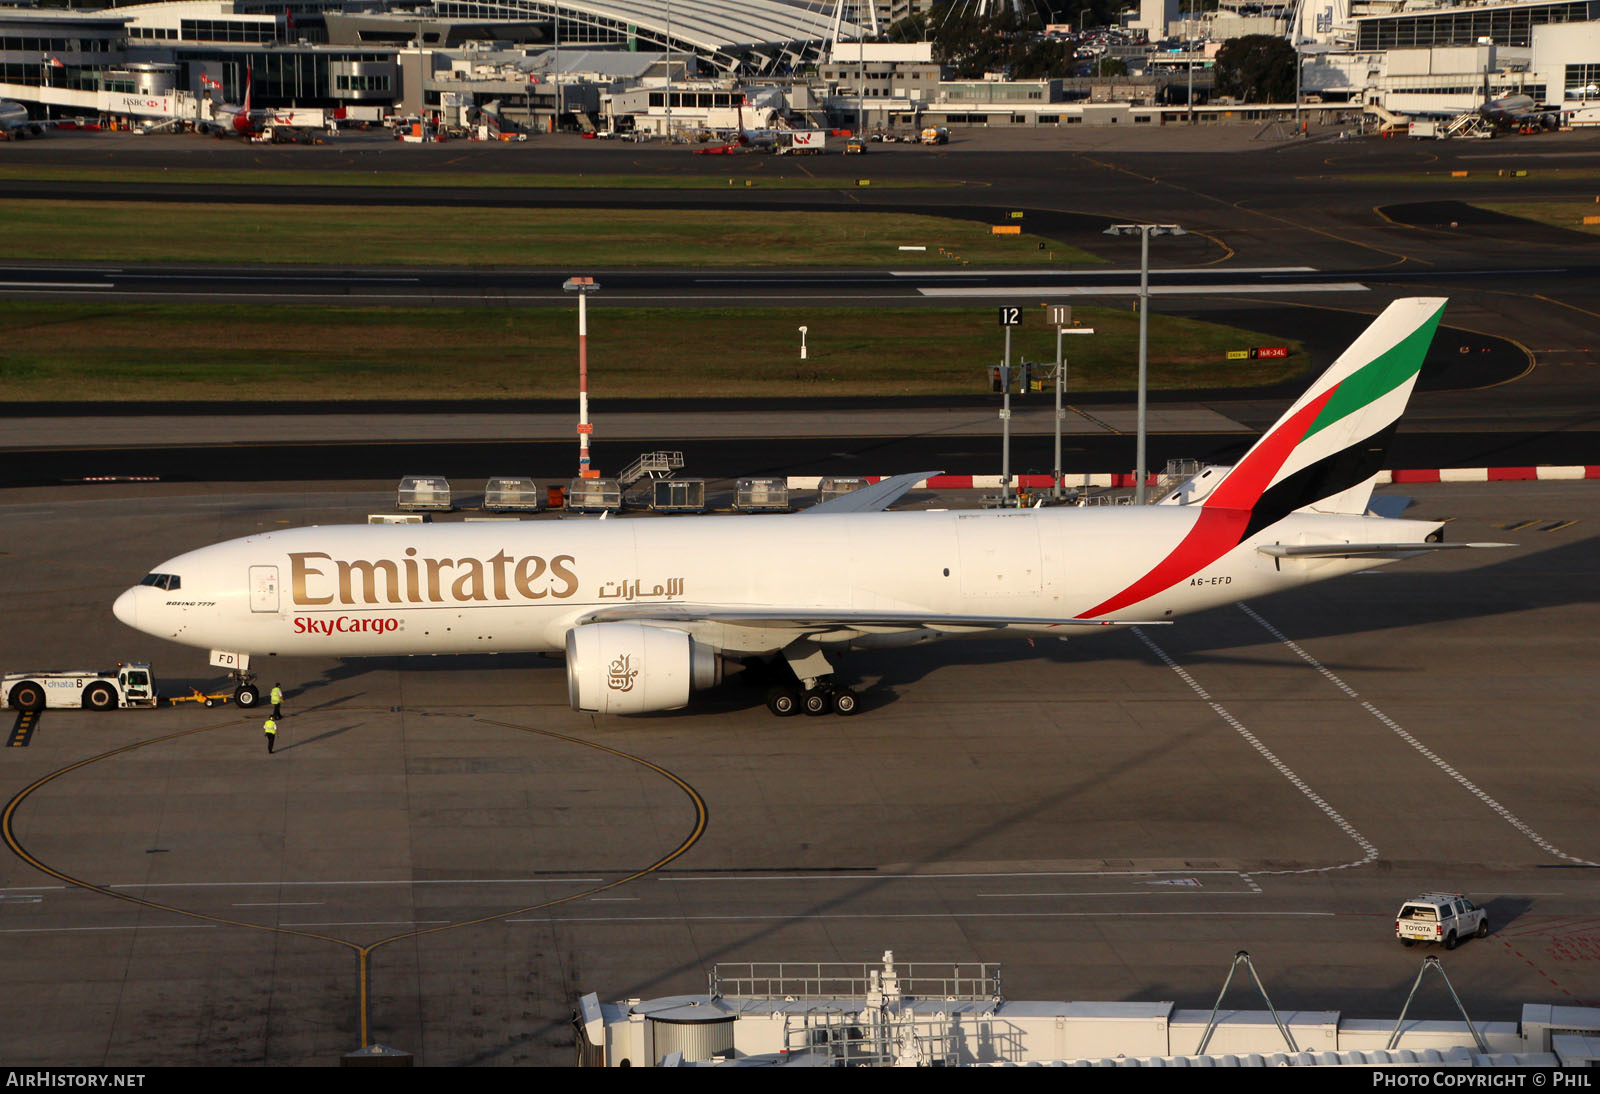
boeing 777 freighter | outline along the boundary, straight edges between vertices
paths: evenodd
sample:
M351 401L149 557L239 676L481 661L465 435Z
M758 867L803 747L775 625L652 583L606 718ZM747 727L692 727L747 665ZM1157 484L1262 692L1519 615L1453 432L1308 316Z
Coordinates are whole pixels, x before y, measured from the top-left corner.
M174 557L116 599L116 618L151 635L213 651L213 663L247 669L250 655L358 656L564 650L571 706L585 712L634 713L683 708L692 691L718 683L724 658L781 670L767 702L774 713L854 713L858 697L833 681L832 657L851 649L898 647L957 637L1003 634L1063 637L1175 617L1459 544L1442 544L1440 523L1384 518L1367 512L1372 483L1441 317L1444 299L1412 298L1392 303L1237 464L1156 505L987 511L860 512L871 498L885 506L908 481L790 515L592 521L309 527L253 535ZM245 674L237 696L246 706L257 698Z

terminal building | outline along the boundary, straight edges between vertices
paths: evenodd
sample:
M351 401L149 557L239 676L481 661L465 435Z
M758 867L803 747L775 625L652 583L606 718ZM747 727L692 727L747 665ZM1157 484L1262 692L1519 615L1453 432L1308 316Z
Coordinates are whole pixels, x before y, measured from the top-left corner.
M1523 93L1544 106L1578 108L1600 100L1600 0L1469 0L1457 3L1395 3L1390 0L1314 0L1304 5L1297 31L1307 58L1303 71L1304 90L1325 99L1340 99L1380 108L1397 115L1449 115L1478 108L1489 97Z
M1198 111L1172 105L1190 81L1205 100L1218 38L1278 29L1300 42L1303 91L1312 119L1338 120L1364 110L1388 118L1447 116L1474 110L1488 97L1521 94L1573 121L1600 116L1600 0L1310 0L1295 7L1231 0L1195 19L1172 0L1144 0L1139 16L1185 46L1144 56L1133 79L1012 80L998 73L979 80L946 81L928 43L867 42L887 5L842 0L699 0L440 0L401 8L399 0L156 0L89 11L0 6L0 98L25 104L35 117L111 117L148 125L207 121L216 102L241 103L249 82L254 107L365 121L392 115L524 131L566 128L646 131L682 137L741 126L834 126L905 133L926 126L1159 125L1171 120L1250 121L1280 115L1287 104L1204 104Z
M552 125L566 95L553 89L568 78L560 55L607 53L652 58L664 85L672 72L706 72L719 77L785 75L817 62L835 37L860 37L865 29L843 15L854 5L801 4L785 0L710 0L673 6L669 0L438 0L426 6L401 7L389 0L160 0L91 11L46 11L23 6L0 7L0 98L24 103L39 116L59 117L94 114L140 119L204 119L211 88L226 102L241 103L248 75L255 107L337 110L369 105L400 113L438 112L477 93L463 85L459 54L504 57L488 94ZM598 94L579 91L576 101L598 110Z

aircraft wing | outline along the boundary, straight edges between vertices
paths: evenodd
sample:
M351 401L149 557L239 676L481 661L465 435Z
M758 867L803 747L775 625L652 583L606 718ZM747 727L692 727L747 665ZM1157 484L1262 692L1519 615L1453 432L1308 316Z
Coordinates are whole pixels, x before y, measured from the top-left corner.
M801 511L804 514L828 513L832 514L874 512L884 510L920 481L943 473L938 470L903 474L884 479L876 483Z
M1511 547L1515 544L1492 542L1471 543L1380 543L1358 544L1294 545L1267 544L1256 547L1259 552L1274 558L1357 558L1406 557L1435 551Z
M1008 626L1079 628L1110 626L1147 626L1171 624L1172 620L1131 620L1104 618L1054 618L964 615L937 613L872 611L843 611L809 608L776 608L742 609L684 604L635 604L597 608L576 620L579 624L629 620L685 624L707 622L755 628L794 630L807 632L882 628L896 630L923 628L934 630L996 629Z

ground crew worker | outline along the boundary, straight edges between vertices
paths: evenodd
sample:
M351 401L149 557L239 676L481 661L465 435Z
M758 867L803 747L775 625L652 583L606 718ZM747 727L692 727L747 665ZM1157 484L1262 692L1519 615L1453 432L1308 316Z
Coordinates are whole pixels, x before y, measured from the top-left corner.
M275 683L270 693L270 699L272 706L272 717L275 719L282 716L281 705L283 697L283 693L281 689L281 684Z
M264 724L264 728L267 750L269 754L273 753L277 729L275 720L270 715Z

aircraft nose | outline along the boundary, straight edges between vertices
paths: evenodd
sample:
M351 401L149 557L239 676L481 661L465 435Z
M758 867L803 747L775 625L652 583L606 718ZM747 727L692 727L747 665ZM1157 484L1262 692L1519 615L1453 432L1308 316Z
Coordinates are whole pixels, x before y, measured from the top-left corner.
M115 601L113 605L113 613L119 621L133 628L138 629L137 615L138 587L133 587L124 591Z

